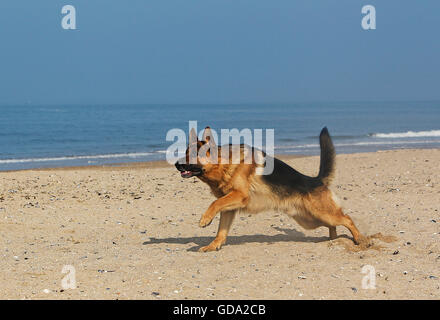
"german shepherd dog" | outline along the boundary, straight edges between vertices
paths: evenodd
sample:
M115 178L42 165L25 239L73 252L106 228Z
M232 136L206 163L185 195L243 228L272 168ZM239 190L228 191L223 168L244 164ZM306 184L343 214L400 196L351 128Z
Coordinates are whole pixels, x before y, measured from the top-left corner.
M217 236L208 246L203 247L198 251L205 252L219 250L226 241L227 236L235 215L240 212L255 213L271 210L285 213L290 216L305 229L313 229L324 226L329 228L329 237L334 240L337 236L336 226L342 225L349 229L353 237L354 243L358 244L366 239L358 230L349 216L344 214L329 186L334 176L335 164L335 150L327 128L323 128L319 136L321 150L319 174L315 177L306 176L297 171L279 159L273 158L273 170L269 175L257 174L260 165L255 160L255 154L252 155L251 161L244 161L247 150L244 145L229 145L229 160L225 161L221 159L221 146L217 147L213 140L210 128L206 126L201 142L197 137L195 130L191 129L190 140L185 159L178 160L175 165L183 178L196 177L207 184L216 198L202 216L199 223L200 228L208 226L216 215L220 212L220 221ZM231 164L232 152L234 146L239 148L240 159ZM196 161L189 162L191 141L193 145L192 150L197 149ZM208 142L210 146L204 156L199 154L199 150L204 147ZM212 161L211 152L216 149L218 161ZM266 161L268 156L262 151L258 151L265 157ZM254 152L258 149L250 148Z

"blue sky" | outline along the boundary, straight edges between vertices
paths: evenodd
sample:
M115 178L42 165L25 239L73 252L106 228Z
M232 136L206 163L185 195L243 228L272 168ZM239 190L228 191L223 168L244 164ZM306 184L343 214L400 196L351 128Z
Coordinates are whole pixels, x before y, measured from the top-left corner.
M401 0L374 1L370 0L307 1L279 0L129 0L46 0L42 1L2 0L0 4L0 104L203 103L224 103L370 100L440 100L440 0L411 1ZM361 7L368 4L375 5L377 12L377 30L366 31L361 28ZM77 30L62 30L61 25L61 8L69 3L77 9Z

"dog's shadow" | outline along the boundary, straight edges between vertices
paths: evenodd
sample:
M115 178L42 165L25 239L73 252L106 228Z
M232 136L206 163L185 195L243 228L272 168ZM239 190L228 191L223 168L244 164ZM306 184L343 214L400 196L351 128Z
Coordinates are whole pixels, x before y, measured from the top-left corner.
M227 241L227 245L238 245L246 243L267 243L271 244L279 242L310 242L315 243L328 241L329 237L324 236L320 237L306 236L305 234L294 229L285 229L277 227L273 228L284 234L270 235L264 235L260 234L252 235L228 236ZM171 238L152 238L148 241L143 242L143 245L158 244L166 243L169 244L186 244L193 243L197 245L186 250L189 251L197 251L202 247L207 245L215 238L212 236L203 236L201 237ZM337 238L346 238L351 239L346 235L341 235Z

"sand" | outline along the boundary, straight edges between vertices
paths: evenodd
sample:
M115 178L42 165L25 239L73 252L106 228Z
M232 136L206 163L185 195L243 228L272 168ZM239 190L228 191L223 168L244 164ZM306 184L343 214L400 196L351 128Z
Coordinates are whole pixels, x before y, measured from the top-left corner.
M198 219L214 198L204 184L195 178L183 179L173 167L161 165L134 165L34 170L0 173L0 251L0 299L440 299L440 150L403 150L358 154L338 155L336 178L331 188L340 199L346 213L350 215L365 235L382 234L369 249L363 250L353 245L348 230L338 226L339 239L329 241L327 228L305 231L286 215L269 212L251 216L241 215L236 218L226 245L219 252L197 253L200 247L208 244L217 232L218 216L208 228L198 228ZM318 171L319 157L290 158L287 162L303 173L313 175ZM74 274L77 288L63 288L62 284L76 284L68 281Z

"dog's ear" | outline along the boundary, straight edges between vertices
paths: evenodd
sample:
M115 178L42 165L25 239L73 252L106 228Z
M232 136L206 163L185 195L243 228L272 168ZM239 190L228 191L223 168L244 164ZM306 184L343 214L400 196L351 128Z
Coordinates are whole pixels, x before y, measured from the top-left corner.
M204 131L203 135L202 140L207 142L208 143L212 144L210 145L215 145L215 141L212 134L211 128L208 126L207 126Z
M198 141L198 137L196 132L194 128L193 127L190 131L189 138L189 145L193 143L199 142Z
M204 129L204 130L202 138L202 144L203 144L199 150L200 163L205 164L209 162L209 163L214 164L216 164L218 160L218 149L215 143L215 139L214 138L213 133L209 126Z

